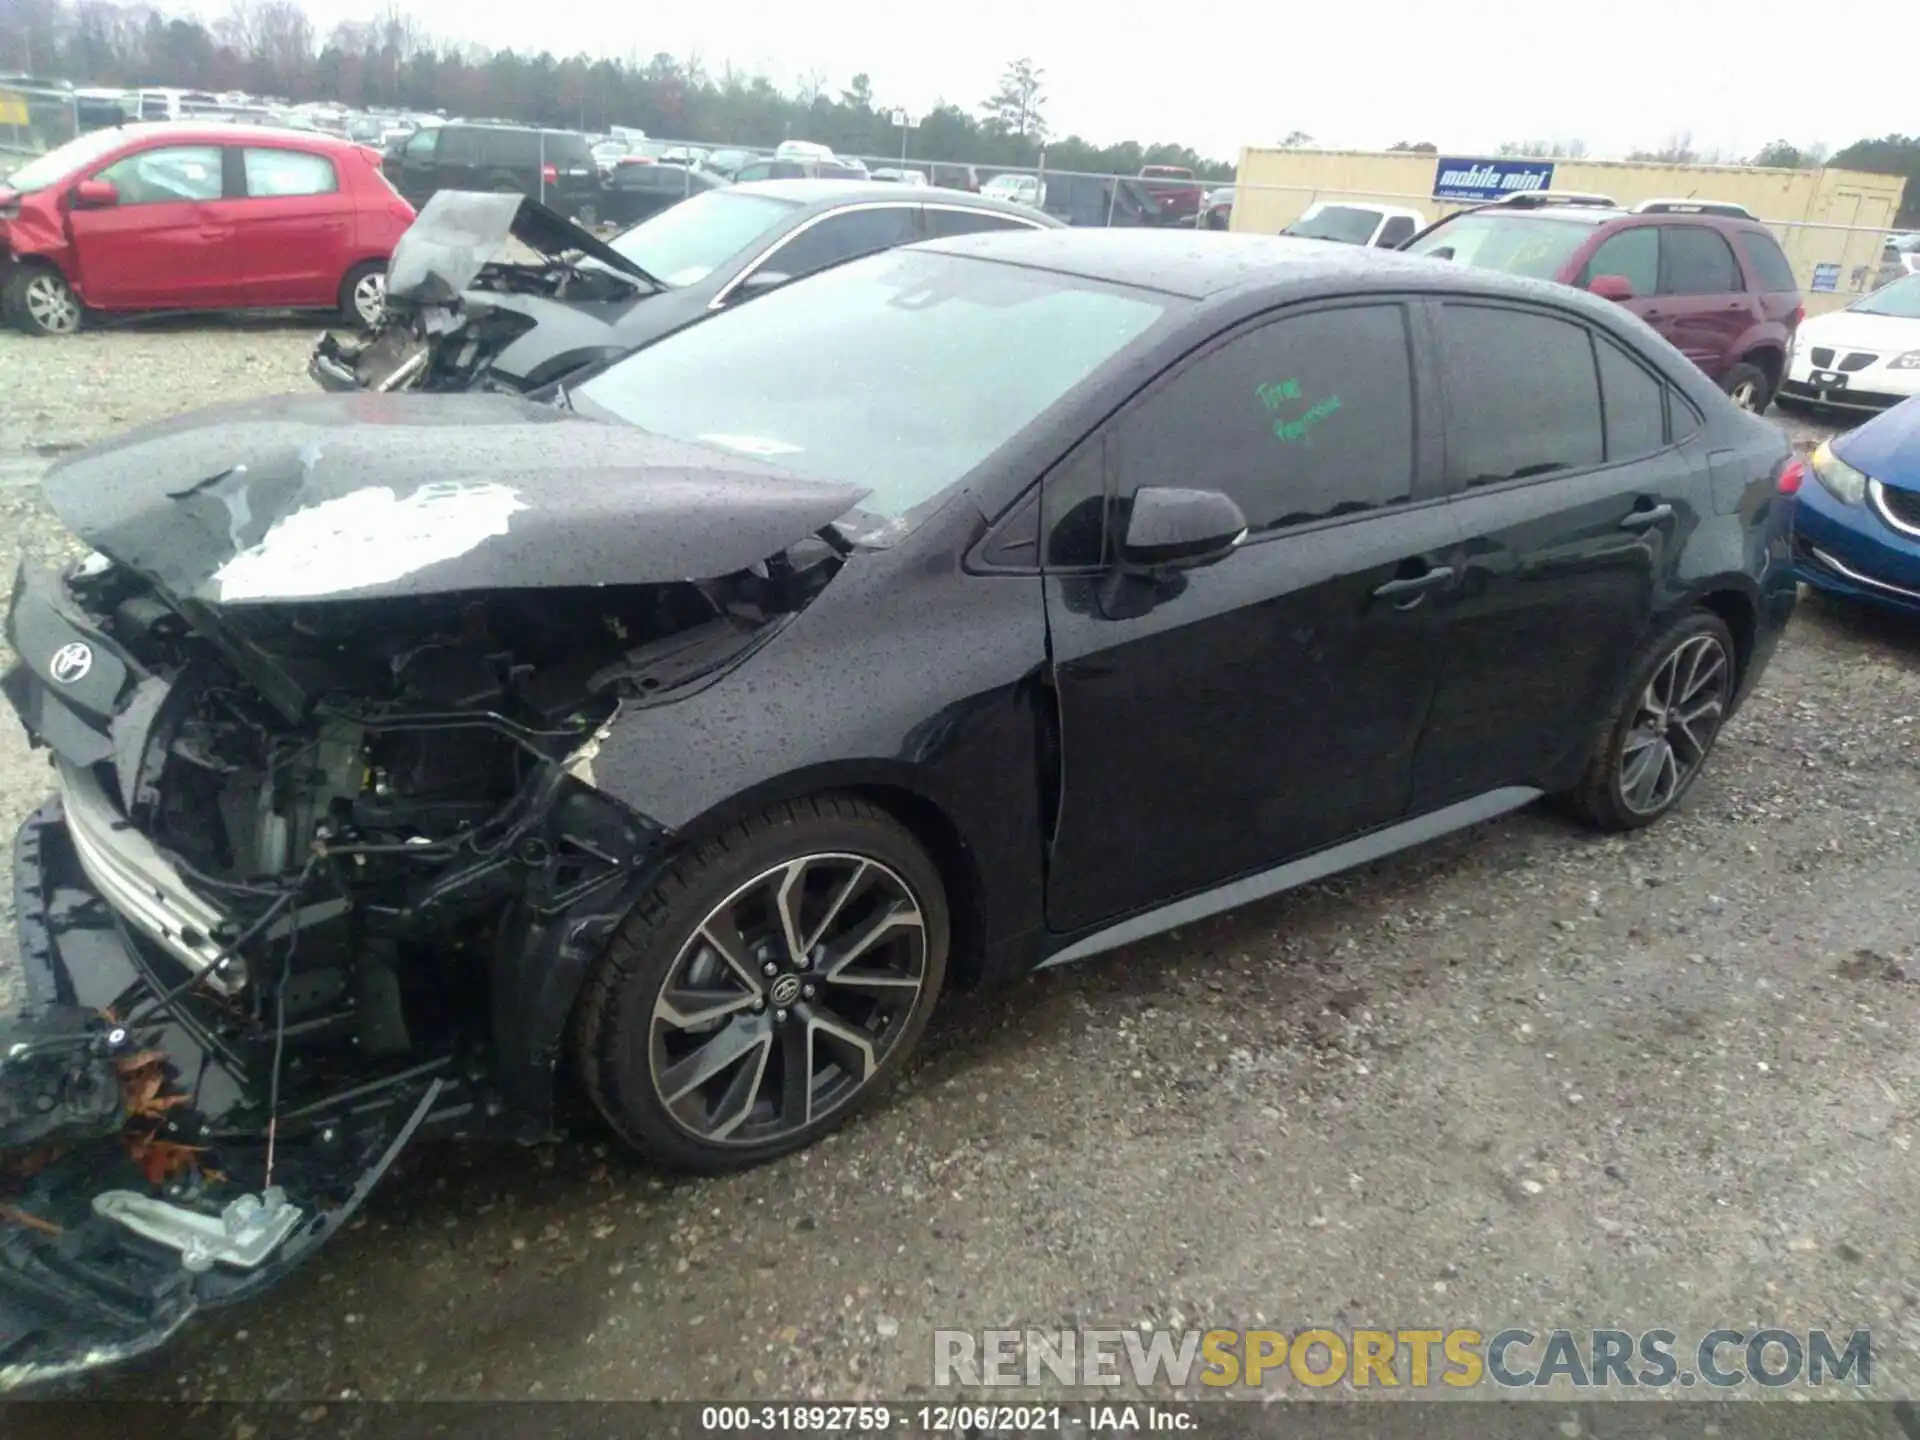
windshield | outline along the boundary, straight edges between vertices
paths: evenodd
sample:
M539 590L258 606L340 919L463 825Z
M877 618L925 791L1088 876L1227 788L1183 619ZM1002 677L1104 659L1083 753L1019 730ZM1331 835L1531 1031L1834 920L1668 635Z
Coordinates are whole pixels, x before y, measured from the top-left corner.
M1341 205L1316 206L1284 229L1283 233L1295 237L1327 240L1350 244L1364 245L1371 239L1381 220L1381 211Z
M1110 362L1179 302L1167 296L1110 287L1074 277L930 252L897 250L855 261L769 293L642 349L580 387L571 398L582 412L618 419L664 436L726 448L809 476L858 483L872 490L860 510L891 522L933 499L1030 425L1067 392Z
M671 287L694 285L730 261L752 250L797 207L797 202L734 190L712 190L685 200L612 238L611 247Z
M41 190L64 180L126 143L128 136L116 127L86 133L31 161L0 182L0 187L23 193Z
M1853 312L1909 319L1920 319L1920 273L1897 279L1848 307Z
M1454 259L1465 264L1531 278L1555 279L1594 231L1594 226L1582 222L1520 216L1468 213L1441 225L1407 246L1408 253Z

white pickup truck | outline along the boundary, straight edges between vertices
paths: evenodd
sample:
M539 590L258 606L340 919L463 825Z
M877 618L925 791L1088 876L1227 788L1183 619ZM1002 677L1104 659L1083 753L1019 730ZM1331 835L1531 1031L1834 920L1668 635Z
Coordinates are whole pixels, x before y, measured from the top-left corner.
M1418 210L1377 204L1327 201L1314 203L1297 219L1282 229L1281 235L1380 248L1396 248L1428 224L1425 216Z

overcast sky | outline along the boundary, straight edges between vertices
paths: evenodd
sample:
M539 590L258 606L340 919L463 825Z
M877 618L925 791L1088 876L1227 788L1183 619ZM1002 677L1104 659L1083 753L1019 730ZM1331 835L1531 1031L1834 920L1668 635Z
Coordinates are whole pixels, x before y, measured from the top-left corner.
M1438 5L1401 0L1313 5L1196 0L1148 5L1137 0L978 0L942 7L888 0L707 0L691 4L540 3L536 0L401 0L436 39L458 38L498 48L614 56L699 53L712 71L726 60L790 89L800 75L822 69L836 91L858 70L870 74L878 100L922 110L941 98L975 109L1009 59L1028 54L1047 72L1046 118L1055 134L1079 133L1095 142L1175 140L1222 160L1300 128L1330 147L1383 148L1398 140L1431 140L1448 153L1484 152L1504 140L1582 137L1599 157L1659 144L1671 131L1691 130L1696 146L1747 153L1779 135L1803 145L1920 130L1912 78L1920 15L1900 24L1908 43L1796 0L1621 0L1603 6L1496 0ZM304 0L319 32L379 10L379 0ZM219 14L224 0L199 0L202 13Z

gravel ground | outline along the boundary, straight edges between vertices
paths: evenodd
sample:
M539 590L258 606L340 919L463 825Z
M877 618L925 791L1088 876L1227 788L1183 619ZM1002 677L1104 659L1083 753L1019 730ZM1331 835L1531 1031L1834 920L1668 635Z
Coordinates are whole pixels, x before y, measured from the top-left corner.
M328 1254L267 1299L200 1324L160 1362L117 1377L95 1393L234 1397L909 1397L929 1381L932 1327L1056 1324L1607 1326L1872 1328L1877 1394L1920 1389L1920 1285L1908 1205L1920 1182L1916 865L1920 865L1920 630L1810 598L1751 705L1727 731L1685 810L1646 834L1598 839L1538 808L1202 926L989 995L953 997L936 1018L915 1071L889 1102L811 1152L743 1176L697 1182L652 1173L595 1136L548 1149L421 1147ZM310 329L128 331L53 344L0 336L13 484L0 490L0 525L32 554L63 546L25 474L36 447L63 447L200 401L301 386ZM0 824L14 826L44 790L44 773L10 724L0 726Z

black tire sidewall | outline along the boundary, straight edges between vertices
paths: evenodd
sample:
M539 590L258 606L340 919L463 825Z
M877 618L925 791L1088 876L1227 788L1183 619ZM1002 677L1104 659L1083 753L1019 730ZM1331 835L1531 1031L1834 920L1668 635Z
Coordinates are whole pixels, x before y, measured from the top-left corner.
M578 1058L582 1067L594 1067L590 1092L613 1128L644 1151L681 1168L712 1174L744 1168L809 1145L854 1115L898 1078L930 1019L943 985L950 942L949 906L937 868L903 825L859 802L824 800L775 808L764 828L728 831L722 848L704 846L678 864L652 897L622 927L601 963L623 970ZM917 1005L871 1081L835 1111L795 1134L755 1145L715 1146L687 1134L674 1122L657 1096L649 1073L650 1033L654 1001L694 927L739 886L764 871L805 853L851 852L887 865L907 883L920 902L927 927L926 979Z
M1700 777L1718 744L1718 725L1702 759L1663 807L1643 815L1626 804L1621 787L1620 759L1639 709L1639 700L1659 668L1683 642L1701 635L1712 635L1721 646L1729 669L1728 700L1732 699L1738 680L1738 652L1725 621L1705 610L1691 611L1661 631L1643 650L1622 693L1608 736L1604 761L1606 768L1606 801L1621 828L1638 828L1659 820L1680 806Z
M1723 378L1720 388L1730 397L1735 389L1743 382L1750 379L1758 386L1758 399L1752 414L1763 415L1773 400L1773 388L1765 371L1759 367L1747 362L1742 362L1732 367Z
M4 290L0 295L0 314L19 331L37 338L61 338L68 333L46 329L32 318L25 299L26 286L39 276L51 276L65 287L77 307L81 303L71 284L59 270L44 262L18 262L7 277ZM86 326L85 307L80 307L81 322L77 329Z
M366 320L361 316L353 298L355 290L361 280L368 275L382 272L386 267L384 262L372 261L362 261L351 268L343 279L339 290L337 310L340 319L362 329L368 328Z

